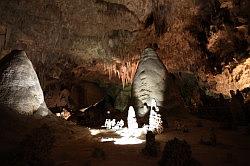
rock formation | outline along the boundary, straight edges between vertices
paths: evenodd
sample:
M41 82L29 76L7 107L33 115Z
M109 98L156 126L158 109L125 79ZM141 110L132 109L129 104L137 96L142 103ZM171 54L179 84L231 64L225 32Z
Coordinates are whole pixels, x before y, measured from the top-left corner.
M175 166L182 166L187 165L185 166L191 165L195 165L194 161L192 159L192 151L190 145L184 140L180 140L176 138L174 138L174 139L167 142L164 148L162 156L159 162L159 166L164 166L168 165Z
M133 87L132 91L133 97L136 103L136 106L138 110L138 115L141 117L145 115L148 111L147 109L143 109L144 104L145 105L150 106L151 104L151 99L155 99L158 105L159 106L163 106L164 98L164 96L166 88L165 84L168 72L166 68L159 58L155 51L154 50L150 48L146 48L142 56L138 66L137 71L134 78Z
M34 114L44 116L46 116L49 112L46 105L44 101L43 91L42 90L36 73L31 62L24 51L15 50L10 53L3 58L0 62L0 106L8 109L13 110L21 114L33 115Z

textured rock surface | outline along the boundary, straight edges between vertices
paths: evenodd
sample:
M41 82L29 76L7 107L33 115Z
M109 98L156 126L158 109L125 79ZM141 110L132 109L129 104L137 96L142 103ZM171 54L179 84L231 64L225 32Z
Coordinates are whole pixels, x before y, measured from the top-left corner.
M146 17L144 11L142 14L144 7L139 4L143 2L138 3L126 1L122 2L112 2L101 0L77 1L79 0L54 0L50 1L44 0L31 2L26 0L16 1L12 1L2 0L0 4L1 13L0 18L1 18L0 25L3 24L5 28L10 31L10 40L8 40L8 46L23 49L27 49L28 53L33 52L34 50L42 52L45 57L52 52L58 54L66 54L78 57L87 61L91 61L91 58L102 59L108 58L110 55L109 51L112 51L112 48L117 47L123 47L120 41L124 39L125 44L133 39L133 32L141 28L141 21L133 10L139 9L140 15L142 18ZM131 9L130 9L124 4L129 4ZM44 59L41 57L35 57L40 59Z
M143 53L136 72L133 83L133 90L132 95L133 93L133 98L135 99L137 104L137 108L140 108L139 112L138 110L138 115L141 116L145 115L147 113L145 109L143 109L144 102L145 104L146 102L149 107L151 104L151 99L155 99L157 103L158 106L162 106L164 101L164 96L166 89L166 80L168 72L166 68L159 58L155 51L151 48L147 48Z
M0 106L9 108L9 109L17 111L18 113L31 115L35 113L44 116L48 114L49 110L48 110L44 101L43 91L42 90L38 78L34 69L31 62L24 51L19 51L15 50L10 53L3 58L0 62Z
M93 83L89 82L85 82L83 81L79 83L74 82L74 80L70 80L70 83L66 83L61 81L56 84L58 86L53 86L43 91L47 91L49 93L45 93L45 101L47 105L48 108L52 110L52 108L64 108L73 110L77 110L88 107L97 103L101 100L103 99L105 94L103 89L98 86L98 84ZM66 84L67 86L64 85Z
M26 50L33 64L37 68L41 65L51 68L50 64L60 63L60 57L71 59L84 64L89 67L96 68L93 62L99 62L105 60L111 62L115 59L122 60L125 56L126 60L138 56L149 42L155 42L159 43L162 52L167 53L172 56L168 58L167 66L171 68L180 68L180 63L184 64L182 59L177 65L171 62L188 54L190 58L197 55L192 52L192 48L188 44L188 42L193 42L193 38L187 32L185 29L193 13L193 9L194 5L190 2L172 2L169 0L159 0L155 1L147 0L140 0L136 1L130 0L91 0L87 1L69 0L43 0L30 2L26 0L15 1L2 0L0 3L0 24L3 28L2 35L4 41L3 45L5 50L20 49ZM188 20L185 14L182 14L183 10L188 11L189 15ZM38 71L39 78L42 77L42 71ZM164 36L159 39L159 33ZM175 18L169 19L170 15ZM183 8L181 5L189 7ZM181 33L185 30L185 34ZM183 36L188 35L188 38ZM54 69L47 69L50 71Z
M174 139L167 142L164 148L161 160L159 161L159 165L161 166L165 166L169 165L174 166L184 166L197 165L193 163L192 162L192 153L191 146L184 140L180 140L176 138L174 138Z
M215 86L215 92L220 92L224 94L229 96L230 94L230 90L232 90L236 91L237 89L242 90L245 88L250 87L250 59L249 57L246 61L239 63L236 66L230 73L230 71L227 67L222 73L215 76L215 80L217 83Z
M119 83L121 79L117 77L117 71L121 71L123 66L130 63L136 63L139 59L139 55L148 43L157 43L159 47L158 54L169 71L190 71L195 73L214 76L212 72L221 73L223 68L235 59L239 61L249 56L249 14L248 9L250 4L248 0L234 1L236 0L182 0L178 1L170 0L84 0L39 0L35 1L21 0L0 0L0 58L12 49L21 49L26 51L36 70L41 84L43 88L52 80L65 80L65 77L72 76L75 72L79 73L82 78L89 81L94 81L98 80ZM108 75L112 75L110 81Z
M118 96L117 96L114 104L115 108L116 109L122 111L126 110L128 107L130 103L129 104L131 97L131 87L127 87L125 88L119 92Z

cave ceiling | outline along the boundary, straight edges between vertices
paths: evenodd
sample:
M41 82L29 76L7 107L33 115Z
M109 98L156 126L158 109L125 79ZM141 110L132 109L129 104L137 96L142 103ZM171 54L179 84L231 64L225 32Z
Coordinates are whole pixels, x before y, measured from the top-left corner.
M220 62L228 60L225 56L230 57L227 63L237 55L241 55L246 59L249 54L248 19L249 14L243 11L249 7L248 1L241 1L246 3L236 9L234 1L229 0L221 1L220 2L215 0L207 1L180 0L176 1L170 0L60 0L38 0L34 1L26 0L0 0L0 40L1 58L13 49L21 49L26 51L33 64L37 71L39 78L46 79L48 73L52 74L54 78L58 78L69 70L74 73L83 73L87 78L95 72L101 73L107 71L106 74L111 72L115 75L119 70L120 66L138 62L139 57L144 48L151 43L157 43L159 48L157 52L169 71L173 71L177 70L188 71L195 71L206 70L207 60L209 55L220 57ZM225 52L220 44L225 40L229 41L229 47ZM227 26L226 21L233 21L235 26ZM221 16L224 11L225 15L218 22L218 16ZM236 18L231 18L231 13L236 13ZM215 32L211 35L211 29ZM229 12L229 17L225 16Z

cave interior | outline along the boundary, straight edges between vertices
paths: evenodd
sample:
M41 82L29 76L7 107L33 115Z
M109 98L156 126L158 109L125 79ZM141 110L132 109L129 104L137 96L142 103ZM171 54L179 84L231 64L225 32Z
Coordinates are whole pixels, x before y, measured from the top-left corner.
M143 165L176 166L249 165L250 143L250 41L249 32L250 2L246 0L81 0L41 0L37 1L21 0L0 0L0 163L5 166L16 165L24 166L51 165L69 166L76 165L96 166L101 165Z

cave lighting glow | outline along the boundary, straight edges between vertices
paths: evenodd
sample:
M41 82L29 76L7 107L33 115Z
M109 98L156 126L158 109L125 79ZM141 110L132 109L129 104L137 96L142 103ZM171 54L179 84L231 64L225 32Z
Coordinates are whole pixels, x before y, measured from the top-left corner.
M92 136L94 136L103 132L102 131L101 129L90 129L89 127L89 130Z
M123 128L119 130L114 131L112 132L117 134L121 138L106 137L102 137L100 140L100 142L112 142L116 145L131 145L140 144L146 141L144 140L139 138L139 137L147 132L146 127L142 127L144 128L140 128L134 129L132 130L127 128ZM96 136L97 134L106 133L106 134L111 131L110 130L102 129L91 129L89 128L91 135Z
M123 137L119 138L103 138L102 137L101 142L114 142L114 144L119 145L129 145L140 144L146 141L144 140L143 140L133 137Z

